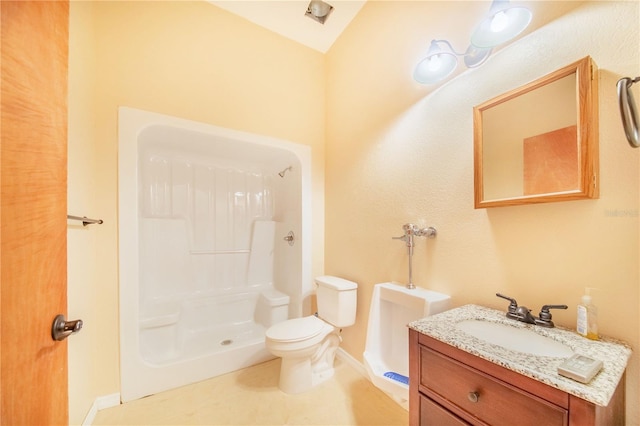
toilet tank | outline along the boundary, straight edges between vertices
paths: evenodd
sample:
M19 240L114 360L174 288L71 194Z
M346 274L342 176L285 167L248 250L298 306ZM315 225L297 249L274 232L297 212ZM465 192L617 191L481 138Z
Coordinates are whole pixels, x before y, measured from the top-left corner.
M322 319L337 327L345 327L353 325L355 321L357 302L357 283L337 277L329 276L316 277L315 281L318 286L317 291L317 298L318 316Z

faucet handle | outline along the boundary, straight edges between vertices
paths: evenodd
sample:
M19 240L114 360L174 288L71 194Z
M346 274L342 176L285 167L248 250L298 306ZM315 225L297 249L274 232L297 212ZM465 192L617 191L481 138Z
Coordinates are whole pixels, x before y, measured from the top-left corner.
M550 321L552 317L552 316L549 310L552 309L566 309L569 307L566 305L543 305L540 312L539 316L540 320L546 321Z
M496 297L497 296L510 301L510 303L508 307L508 312L512 314L515 314L517 310L518 306L517 302L515 299L508 296L503 295L499 293L496 293Z

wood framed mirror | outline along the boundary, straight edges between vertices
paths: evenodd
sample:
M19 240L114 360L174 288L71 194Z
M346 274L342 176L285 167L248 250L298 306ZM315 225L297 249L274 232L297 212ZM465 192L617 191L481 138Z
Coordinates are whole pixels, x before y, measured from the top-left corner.
M598 127L597 68L590 56L580 60L527 84L474 107L474 180L475 208L519 205L595 198L599 196L598 171Z

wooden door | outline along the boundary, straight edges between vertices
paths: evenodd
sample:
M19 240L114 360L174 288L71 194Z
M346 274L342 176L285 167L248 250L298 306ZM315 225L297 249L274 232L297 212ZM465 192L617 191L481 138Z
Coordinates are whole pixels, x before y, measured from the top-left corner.
M68 23L68 3L64 1L1 1L1 150L0 154L1 198L0 232L1 282L0 304L1 308L1 351L0 424L15 425L23 424L36 425L68 424L67 359L67 342L55 342L51 336L52 321L57 314L66 314L66 207Z

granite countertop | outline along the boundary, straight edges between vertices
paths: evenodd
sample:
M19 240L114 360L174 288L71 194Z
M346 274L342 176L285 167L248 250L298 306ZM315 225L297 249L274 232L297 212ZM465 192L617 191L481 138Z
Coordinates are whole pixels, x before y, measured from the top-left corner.
M409 324L410 328L469 353L484 359L601 406L607 406L623 374L631 354L631 348L624 342L604 337L597 341L587 339L570 330L560 327L548 328L527 324L506 318L505 312L476 305L467 305L414 321ZM603 361L603 368L587 385L562 376L557 373L557 368L566 358L531 355L498 346L472 336L455 327L458 322L475 319L506 324L520 328L525 328L565 344L579 354Z

